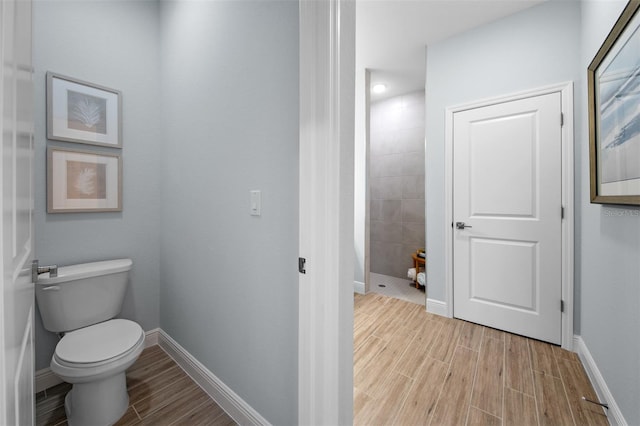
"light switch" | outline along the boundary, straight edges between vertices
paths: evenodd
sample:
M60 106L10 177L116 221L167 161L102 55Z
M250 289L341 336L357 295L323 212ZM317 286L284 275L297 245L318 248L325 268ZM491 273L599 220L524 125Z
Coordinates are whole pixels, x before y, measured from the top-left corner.
M260 216L261 214L261 191L259 190L251 190L250 193L250 214L253 216Z

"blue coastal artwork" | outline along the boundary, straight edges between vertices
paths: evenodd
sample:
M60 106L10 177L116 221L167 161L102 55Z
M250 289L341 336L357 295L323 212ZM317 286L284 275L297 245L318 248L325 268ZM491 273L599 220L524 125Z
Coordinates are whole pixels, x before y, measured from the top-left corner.
M605 69L600 73L598 81L599 85L600 115L599 129L600 137L599 151L600 174L602 184L632 180L640 178L640 59L638 55L640 48L640 33L636 30Z

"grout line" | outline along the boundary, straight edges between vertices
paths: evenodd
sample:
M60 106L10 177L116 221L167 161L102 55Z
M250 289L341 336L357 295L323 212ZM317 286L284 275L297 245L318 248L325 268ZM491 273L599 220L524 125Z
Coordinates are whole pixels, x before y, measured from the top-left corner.
M168 425L173 425L183 419L200 409L204 406L210 402L210 401L203 401L201 404L184 414L182 416L171 423ZM223 410L221 414L225 412ZM211 400L210 397L208 398ZM217 415L216 418L218 417Z
M560 369L558 360L554 355L553 360L556 364L556 368L558 369L558 373L560 381L562 385L565 396L566 402L569 408L569 412L571 415L574 425L577 425L576 416L573 412L574 410L570 401L569 395L567 391L567 387L565 383L561 369Z
M489 416L497 418L501 420L502 423L502 417L498 416L487 411L474 405L470 404L470 408L473 408L484 413L489 415Z
M502 369L503 367L502 374L502 393L501 416L501 424L504 425L504 421L506 408L505 406L506 382L507 367L506 369L507 361L507 340L512 341L509 335L505 334L503 344L503 362Z
M438 407L448 379L450 377L453 357L452 355L452 359L449 361L448 365L447 372L445 375L442 385L440 386L440 390L433 406L433 410L430 415L429 418L429 424L430 426L432 422L435 414ZM429 425L424 425L427 426Z
M530 344L530 340L527 338L526 340L528 357L529 361L529 369L531 376L533 388L533 395L535 403L536 411L536 416L537 424L540 426L540 421L541 423L540 417L541 417L540 413L540 409L538 400L537 389L534 370L533 369L532 351L533 351Z
M138 418L140 420L142 420L142 418L140 414L138 412L134 405L132 403L131 407Z
M484 347L484 340L485 328L483 328L482 331L480 343L477 354L476 359L476 363L474 371L474 375L473 380L471 386L469 397L469 406L467 409L467 415L464 422L465 426L468 422L469 416L472 404L473 396L478 373L478 366L483 347Z

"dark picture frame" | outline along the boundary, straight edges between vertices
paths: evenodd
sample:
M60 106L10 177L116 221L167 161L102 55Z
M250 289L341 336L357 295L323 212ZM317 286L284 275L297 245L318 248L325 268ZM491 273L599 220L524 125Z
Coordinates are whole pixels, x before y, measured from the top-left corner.
M589 137L590 153L590 193L591 203L633 205L640 205L640 12L640 0L630 0L587 69L588 85Z

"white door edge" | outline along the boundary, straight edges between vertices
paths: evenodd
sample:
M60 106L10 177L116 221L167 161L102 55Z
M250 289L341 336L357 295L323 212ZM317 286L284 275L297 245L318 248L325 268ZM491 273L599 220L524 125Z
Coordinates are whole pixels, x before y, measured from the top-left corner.
M300 97L299 230L299 256L307 258L306 273L299 276L298 391L298 425L351 424L353 420L353 240L354 233L353 202L353 168L354 134L353 130L355 74L355 2L348 0L301 0L299 4L300 22Z
M561 94L562 110L564 121L562 128L562 202L564 209L564 219L562 223L562 288L561 292L564 303L564 311L562 315L562 348L573 351L574 273L574 169L573 98L573 81L561 83L497 97L489 98L446 108L445 115L445 224L445 293L448 318L453 318L453 235L451 225L454 221L453 214L453 117L455 113L469 109L493 105L499 103L513 101L525 98L559 92Z

